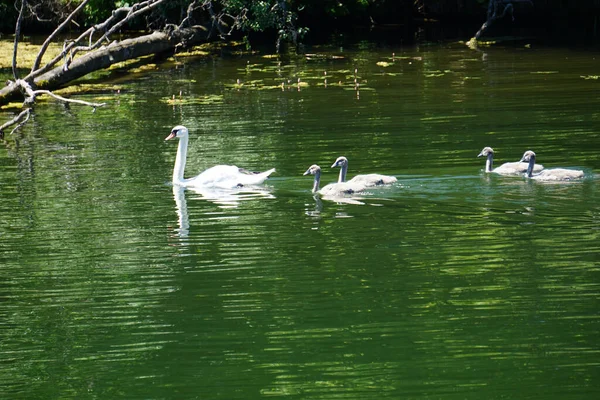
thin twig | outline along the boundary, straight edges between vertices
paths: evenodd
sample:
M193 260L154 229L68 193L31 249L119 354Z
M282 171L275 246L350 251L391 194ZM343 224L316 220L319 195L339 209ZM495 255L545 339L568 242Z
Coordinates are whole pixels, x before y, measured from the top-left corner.
M67 68L72 61L75 55L80 51L90 51L97 48L105 41L110 41L109 36L120 28L126 23L138 16L143 14L155 8L167 0L150 0L140 3L136 3L130 7L122 7L112 12L114 16L127 11L127 15L121 20L108 29L103 36L98 39L92 46L78 46L71 49L67 62L65 66Z
M123 7L113 10L112 14L102 23L89 28L73 41L64 47L61 53L56 56L50 61L42 67L29 73L24 79L31 81L37 77L47 72L51 69L68 54L66 65L68 66L77 52L82 51L90 51L97 48L108 39L108 36L121 27L125 23L139 15L152 9L166 1L167 0L147 0L128 7ZM93 43L93 34L99 31L105 31L104 35ZM89 46L77 46L84 38L88 38ZM113 25L125 12L126 14L125 18ZM132 9L137 10L137 12L131 13Z
M26 93L27 97L25 101L27 103L34 103L37 96L41 94L45 94L55 98L66 103L72 103L84 105L89 106L95 108L104 106L107 103L93 103L81 100L69 99L55 94L48 90L34 90L29 83L23 80L18 80L14 83L20 86L24 91Z
M27 122L30 116L31 110L31 108L27 108L24 110L11 120L5 123L1 126L0 127L0 136L2 136L4 132L4 129L8 127L18 123L18 125L10 132L11 136L16 130ZM24 117L25 121L21 121Z
M58 100L62 101L66 103L72 103L84 105L89 106L94 108L94 112L97 107L101 107L106 105L106 103L94 103L81 100L71 99L60 96L55 94L48 90L35 90L32 92L36 97L41 94L45 94L50 96Z
M15 36L13 50L12 68L13 76L16 81L18 79L17 64L18 44L20 35L24 9L26 5L26 0L22 0L18 18L16 23L15 32Z
M83 0L79 6L49 35L42 45L34 63L32 67L31 72L35 71L39 68L42 58L46 51L50 43L62 30L66 26L67 26L77 13L86 6L86 4L91 0Z
M202 7L202 5L198 5L198 0L194 0L188 5L187 10L186 17L183 19L179 25L179 29L181 29L186 26L186 24L190 25L191 27L192 23L192 15L193 11L201 7Z

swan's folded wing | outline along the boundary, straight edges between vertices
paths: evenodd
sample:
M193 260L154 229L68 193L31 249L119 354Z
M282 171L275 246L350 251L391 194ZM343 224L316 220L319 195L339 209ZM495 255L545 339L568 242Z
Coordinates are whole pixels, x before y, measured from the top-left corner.
M378 174L362 174L354 177L347 182L351 182L364 185L368 187L373 186L380 185L391 184L397 181L397 177Z

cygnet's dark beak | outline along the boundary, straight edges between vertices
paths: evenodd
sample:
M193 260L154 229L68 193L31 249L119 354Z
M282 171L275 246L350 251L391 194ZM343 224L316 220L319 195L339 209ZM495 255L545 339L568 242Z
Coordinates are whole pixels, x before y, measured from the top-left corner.
M484 151L480 152L477 156L478 157L480 157L484 155L483 152Z
M303 176L308 175L311 173L310 167L304 174L303 172Z

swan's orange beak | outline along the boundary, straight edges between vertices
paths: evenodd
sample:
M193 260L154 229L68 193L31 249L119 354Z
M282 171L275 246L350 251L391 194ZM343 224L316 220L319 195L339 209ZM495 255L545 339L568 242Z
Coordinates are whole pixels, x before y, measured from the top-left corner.
M176 132L172 132L164 139L166 140L170 140L176 137Z

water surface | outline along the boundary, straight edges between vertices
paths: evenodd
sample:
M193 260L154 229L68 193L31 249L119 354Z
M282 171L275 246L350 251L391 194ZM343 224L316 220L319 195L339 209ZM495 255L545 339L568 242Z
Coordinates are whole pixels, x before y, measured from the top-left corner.
M39 105L31 122L0 146L0 398L252 399L273 398L525 398L590 399L600 394L599 299L600 212L597 173L600 169L598 60L596 54L562 49L500 48L473 51L456 44L407 48L310 49L314 55L283 62L258 55L184 61L125 83L120 93L103 94L109 105L93 114L86 108ZM232 192L181 190L169 184L177 144L163 141L172 127L183 123L191 130L187 177L213 165L231 163L253 170L278 169L262 189L245 188ZM328 168L340 154L350 159L349 175L376 172L398 176L397 185L374 189L349 202L326 201L310 194L311 178L301 175L314 162L322 166L324 183L336 181L338 171ZM495 147L497 164L518 160L526 149L533 149L544 166L584 168L588 177L580 183L550 184L483 174L484 160L475 157L484 146Z

